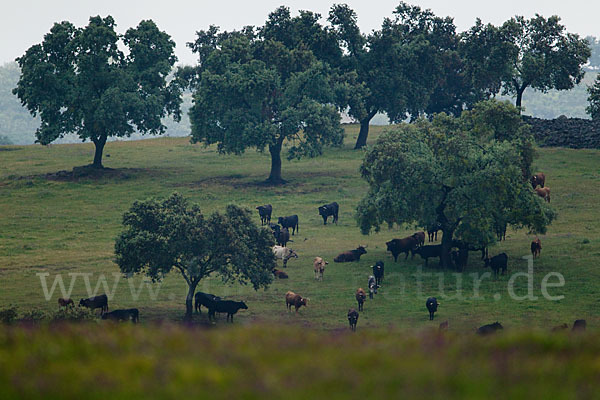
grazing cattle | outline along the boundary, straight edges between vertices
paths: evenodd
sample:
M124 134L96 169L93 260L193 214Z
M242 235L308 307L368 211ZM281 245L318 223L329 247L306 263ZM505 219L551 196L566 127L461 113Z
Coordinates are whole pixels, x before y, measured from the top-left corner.
M363 305L366 299L366 293L363 288L358 288L355 294L355 297L357 301L359 311L363 311Z
M421 231L417 232L412 235L417 241L417 245L421 246L424 244L425 240L425 233L426 232Z
M70 305L70 306L74 306L74 303L72 299L68 298L67 299L63 298L59 298L58 301L59 307L66 307Z
M549 187L545 187L543 188L535 188L535 191L538 196L543 198L546 202L550 203L550 189Z
M294 235L297 231L299 232L298 216L297 215L293 215L291 216L284 217L280 217L278 218L278 222L282 227L283 228L291 228L292 230L292 235Z
M439 330L440 332L447 331L449 327L449 321L445 321L439 324Z
M552 332L556 332L563 331L568 329L568 324L564 323L563 324L556 326L551 329Z
M428 241L430 241L428 242L437 241L437 236L438 232L441 228L441 224L440 223L436 223L427 227Z
M544 188L545 182L545 174L543 173L538 173L534 175L530 178L531 184L534 189L539 185L543 188Z
M384 262L382 261L377 261L373 267L372 266L373 272L373 276L374 276L376 280L376 284L379 286L382 282L384 275Z
M450 252L451 259L453 263L458 270L461 270L467 265L468 261L468 250L464 249L460 249L458 250L454 250Z
M357 322L359 318L359 312L355 310L357 309L351 308L350 308L347 315L351 330L354 331L356 330Z
M314 266L315 280L319 280L322 281L324 273L325 267L328 263L320 257L315 257L313 264Z
M280 231L281 231L281 226L277 224L271 223L268 224L268 225L272 232L275 239L276 240L278 239Z
M415 254L419 254L426 262L425 265L428 266L428 258L435 257L439 257L441 262L442 249L442 245L425 245L415 249L411 249L413 258Z
M502 270L502 275L506 274L507 269L507 265L508 257L506 253L502 253L491 258L487 257L484 261L485 263L485 267L490 267L494 273L494 277L497 277L499 270Z
M286 302L286 306L289 311L291 311L291 307L294 306L295 308L295 312L297 313L300 307L303 306L307 306L307 299L291 291L288 291L285 296Z
M337 202L332 202L332 203L318 207L319 215L321 215L323 219L325 226L327 223L327 218L332 215L333 219L332 223L336 223L337 225L338 218L339 206Z
M219 301L222 299L221 298L212 294L205 293L201 292L197 292L196 294L195 292L195 311L201 313L201 306L205 306L207 309L210 308L210 304L215 301Z
M367 246L359 246L354 250L352 250L340 253L339 255L334 258L334 262L348 262L359 261L361 256L362 255L367 253L366 249L364 248Z
M214 301L210 303L208 312L209 322L211 319L215 319L215 312L223 313L227 313L227 321L233 323L233 315L237 313L241 309L248 309L247 305L242 301L222 300Z
M287 266L287 261L291 258L298 258L297 254L293 249L276 245L272 249L276 259L281 259L283 262L283 267L286 268Z
M261 226L266 224L270 224L272 212L272 207L271 203L266 205L256 207L259 213L259 215L261 219Z
M586 320L580 319L579 319L575 321L573 326L572 328L572 332L578 332L585 331L587 325Z
M506 236L507 224L506 222L496 222L494 225L494 229L497 236L497 240L499 241L506 240Z
M472 245L461 240L452 240L452 246L459 249L459 253L462 251L467 253L467 254L462 256L465 257L465 262L468 257L468 252L469 251L481 251L481 260L484 260L488 255L488 250L487 246L478 246Z
M397 262L398 255L402 253L406 254L405 260L408 258L409 251L417 247L417 239L413 236L401 239L393 239L387 242L386 241L387 251L391 252L394 258L394 261Z
M89 308L93 311L97 308L101 308L101 313L108 312L108 299L105 293L101 295L95 296L85 299L80 299L79 305L84 307Z
M283 271L273 268L272 272L276 278L281 279L288 279L288 274Z
M122 309L116 310L109 312L103 314L101 318L104 320L112 320L118 322L123 321L127 321L131 320L131 322L135 324L135 323L139 322L139 312L137 308L130 309Z
M481 335L485 335L492 334L499 330L503 330L503 326L498 322L494 322L496 323L484 325L477 329L477 334Z
M368 279L369 297L371 299L373 299L374 294L377 294L377 290L379 287L379 285L377 285L375 277L371 275Z
M276 236L276 241L278 245L285 247L290 240L290 236L289 231L287 228L282 228L279 232L277 238Z
M426 306L429 312L429 320L433 320L434 318L434 314L437 310L437 309L440 304L435 297L429 297L426 302Z
M540 239L536 237L531 243L531 252L534 259L540 256L541 254L541 243Z

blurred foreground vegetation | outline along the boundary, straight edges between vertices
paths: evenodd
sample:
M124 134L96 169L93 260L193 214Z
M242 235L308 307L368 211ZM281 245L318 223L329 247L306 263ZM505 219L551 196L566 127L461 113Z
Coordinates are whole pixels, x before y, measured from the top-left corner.
M600 393L600 335L506 331L495 336L478 337L472 332L439 334L435 331L362 330L359 321L358 333L352 335L348 330L322 331L291 326L279 327L261 325L216 329L187 328L179 325L81 324L59 324L39 326L5 326L0 328L0 398L88 399L175 398L186 397L220 399L284 398L289 399L339 398L418 398L461 399L478 398L543 399L592 398Z

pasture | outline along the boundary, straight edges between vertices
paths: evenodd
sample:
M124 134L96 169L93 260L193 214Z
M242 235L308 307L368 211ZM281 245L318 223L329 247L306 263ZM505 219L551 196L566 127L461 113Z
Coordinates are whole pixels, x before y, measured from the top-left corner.
M357 305L353 294L358 287L366 288L370 268L378 259L385 262L385 280L374 300L367 300L358 324L359 331L369 327L407 329L433 327L448 319L451 331L472 331L474 327L498 320L508 330L522 328L544 329L580 318L587 319L589 329L597 330L600 324L600 150L540 149L533 170L545 172L552 195L552 204L558 212L558 219L549 227L548 234L540 236L543 252L533 265L533 299L513 300L507 289L511 274L528 271L526 259L533 235L509 229L506 240L489 249L491 255L506 252L509 256L508 274L496 280L479 276L486 271L476 252L470 254L468 267L461 274L440 270L431 259L427 268L418 256L394 263L384 244L390 239L403 237L423 228L399 227L366 236L361 235L354 219L355 207L368 188L357 172L364 153L351 150L359 127L348 124L345 147L325 150L323 157L283 163L283 178L290 182L277 188L262 185L270 165L269 155L251 151L239 157L218 155L216 148L190 144L187 138L159 138L141 141L107 143L104 166L115 169L102 177L70 179L45 175L87 164L92 160L93 144L0 147L0 309L12 304L22 311L34 309L55 310L60 291L57 286L50 300L46 301L38 274L46 274L48 289L60 273L67 289L73 280L72 298L88 297L86 284L85 273L92 291L104 275L110 291L115 290L110 309L139 307L141 322L182 319L187 285L174 270L160 284L142 284L142 276L122 277L113 261L115 236L122 230L121 217L134 200L167 196L175 190L201 206L205 216L231 202L251 209L257 223L261 223L255 206L272 203L274 217L299 214L299 231L288 245L299 253L299 258L288 261L288 280L275 280L267 290L223 284L217 276L201 282L197 290L234 300L244 300L250 308L235 315L235 324L293 324L328 329L347 328L346 312ZM317 207L335 200L340 204L339 224L323 226ZM284 296L288 289L309 298L309 304L296 315L286 312ZM332 259L341 251L353 249L366 243L368 252L356 263L335 264ZM541 290L542 279L553 271L564 276L564 286L548 288L550 296L564 296L561 300L547 301ZM314 280L312 260L318 255L329 261L322 283ZM435 295L441 303L434 321L429 321L424 299ZM528 282L524 276L515 280L514 291L519 297L527 294ZM370 141L374 141L384 128L371 127ZM194 320L206 324L207 316L205 311ZM223 315L216 325L226 325ZM135 300L131 289L140 296Z

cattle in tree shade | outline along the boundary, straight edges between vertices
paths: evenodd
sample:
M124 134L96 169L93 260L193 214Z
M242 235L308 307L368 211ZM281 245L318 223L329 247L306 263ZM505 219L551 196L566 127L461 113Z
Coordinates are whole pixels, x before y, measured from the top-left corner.
M440 305L435 297L429 297L426 302L426 306L429 312L429 319L432 320L434 319L434 314L437 310L438 306Z
M279 217L278 220L278 224L282 226L282 228L285 228L292 229L292 235L295 235L296 232L299 232L299 220L297 215L291 215L293 216Z
M201 306L206 306L204 307L209 308L209 306L212 302L221 300L221 298L212 294L201 292L196 292L194 297L195 301L195 311L201 313Z
M427 227L428 241L430 241L428 242L437 241L437 236L438 232L441 228L441 224L439 223L435 223Z
M442 249L442 245L425 245L415 249L411 249L412 253L412 258L416 254L420 255L425 261L425 265L428 266L428 259L434 257L439 257L441 262Z
M339 206L337 202L333 202L329 204L328 204L318 207L319 215L321 215L323 219L325 225L327 224L327 220L329 216L333 217L332 223L337 223L338 220Z
M536 237L531 243L531 252L534 259L540 256L541 254L541 243L540 239Z
M344 252L340 253L339 255L334 258L334 262L348 262L359 261L361 256L362 255L367 253L366 249L364 248L367 246L358 246L357 249Z
M398 255L402 253L406 254L405 260L408 258L409 251L416 248L418 245L417 239L413 236L412 236L401 239L393 239L387 242L386 241L387 251L391 252L395 262L397 262Z
M359 313L356 309L352 308L350 308L347 315L351 331L355 331L356 330L357 322L359 318Z
M544 188L545 182L545 174L543 173L538 173L534 175L533 175L530 180L531 184L534 189L539 185L543 188Z
M538 196L543 198L546 202L550 203L550 189L549 187L545 187L543 188L535 188L535 191Z
M268 205L264 205L256 207L259 213L259 215L261 219L261 225L269 224L271 220L272 210L272 205L270 204L266 204Z
M421 231L417 232L416 232L411 236L415 237L416 240L417 238L417 243L420 247L421 246L424 244L425 240L425 232Z
M288 274L285 272L274 268L272 271L272 272L276 278L281 279L288 279Z
M209 321L215 319L215 313L227 313L227 321L233 323L233 316L241 309L248 309L248 306L242 301L222 300L218 300L220 301L215 301L210 304L208 313Z
M506 274L507 269L507 265L508 257L506 253L502 253L491 258L487 257L484 261L485 263L485 267L489 267L493 270L494 277L497 277L500 270L502 271L502 275Z
M103 313L108 311L108 299L106 293L101 295L95 296L85 299L80 299L79 305L84 307L89 308L93 311L97 308L101 308L101 312Z

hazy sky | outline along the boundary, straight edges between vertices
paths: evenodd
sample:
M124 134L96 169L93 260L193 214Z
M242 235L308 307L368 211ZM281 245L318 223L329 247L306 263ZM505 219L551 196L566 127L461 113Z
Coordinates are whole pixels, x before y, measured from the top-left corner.
M277 0L234 1L230 0L205 1L163 0L3 0L0 6L0 65L13 60L24 53L28 47L41 41L54 22L68 20L78 26L85 26L92 15L113 15L117 24L117 30L122 33L130 27L135 26L143 19L152 19L173 38L177 45L176 52L180 62L190 64L195 63L195 58L186 46L185 42L194 41L196 30L205 29L211 24L217 25L226 30L236 29L246 25L262 25L270 12L281 5L286 5L294 12L301 9L314 11L326 16L331 5L335 3L346 3L357 12L362 32L368 32L379 27L383 18L390 15L400 1L380 0L359 1ZM486 23L500 24L514 15L532 16L536 13L547 16L558 14L569 31L585 35L600 36L600 0L509 0L497 1L475 0L421 0L406 2L432 9L438 16L452 16L460 32L468 29L478 16Z

